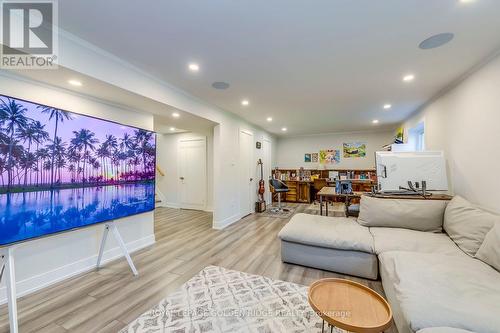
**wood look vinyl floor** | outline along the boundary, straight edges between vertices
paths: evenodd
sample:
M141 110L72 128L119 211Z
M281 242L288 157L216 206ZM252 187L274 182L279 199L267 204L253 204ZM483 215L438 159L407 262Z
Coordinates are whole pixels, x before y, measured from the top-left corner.
M108 264L101 270L87 272L22 298L18 299L20 332L54 333L75 332L94 333L117 332L140 315L156 304L206 266L215 265L301 284L308 285L317 279L325 277L343 277L362 283L383 294L381 282L346 276L310 268L282 263L280 259L280 245L277 234L289 219L266 217L253 214L221 231L212 230L212 213L165 208L158 208L155 212L155 226L156 244L131 255L140 274L138 278L133 276L125 260L121 259ZM0 307L0 333L9 332L7 309L5 305ZM297 205L296 213L304 211L309 205ZM395 326L386 332L397 333Z

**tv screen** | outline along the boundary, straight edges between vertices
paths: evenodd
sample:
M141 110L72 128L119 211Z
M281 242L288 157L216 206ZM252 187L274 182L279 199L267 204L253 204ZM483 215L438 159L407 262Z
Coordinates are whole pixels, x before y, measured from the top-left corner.
M156 138L153 132L63 110L6 96L0 95L0 246L7 245L149 211L154 210Z

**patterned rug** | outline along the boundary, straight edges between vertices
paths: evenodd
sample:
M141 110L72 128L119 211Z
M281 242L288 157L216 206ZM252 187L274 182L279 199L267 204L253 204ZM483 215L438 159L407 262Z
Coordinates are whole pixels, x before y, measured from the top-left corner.
M171 295L123 329L119 333L143 333L168 332L177 333L252 332L260 333L281 332L321 332L322 321L310 307L307 300L308 287L292 283L276 280L261 276L230 270L215 266L208 266L182 286L179 291ZM338 329L338 333L344 332Z
M285 219L290 217L295 214L296 207L288 206L282 204L282 207L288 211L274 212L270 211L273 207L270 206L266 207L266 211L262 213L258 213L260 217L261 216L268 217L281 218L285 218ZM277 205L276 202L275 205Z
M344 217L346 216L345 207L345 203L339 202L335 202L333 203L329 203L328 210L328 216L333 217ZM319 215L320 211L320 207L319 203L314 203L310 205L305 209L305 213L310 213L314 214ZM323 214L326 214L326 203L324 203L323 208Z

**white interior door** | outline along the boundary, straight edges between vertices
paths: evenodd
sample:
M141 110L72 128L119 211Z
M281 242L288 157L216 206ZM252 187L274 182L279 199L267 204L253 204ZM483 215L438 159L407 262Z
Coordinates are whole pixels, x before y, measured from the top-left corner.
M206 209L207 184L206 167L206 138L197 138L195 139L184 139L179 142L178 158L179 192L179 196L180 208L202 210Z
M270 205L271 203L271 194L269 190L269 180L271 176L272 164L271 166L272 160L272 150L271 141L267 140L263 140L263 173L264 177L263 178L265 182L265 193L264 198L267 204Z
M241 130L239 135L240 155L240 213L244 216L250 214L252 211L252 200L254 189L254 176L255 168L253 158L253 134L249 132Z

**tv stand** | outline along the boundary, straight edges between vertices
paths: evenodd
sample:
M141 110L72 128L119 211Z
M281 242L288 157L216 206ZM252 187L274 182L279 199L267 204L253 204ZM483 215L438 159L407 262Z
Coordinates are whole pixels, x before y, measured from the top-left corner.
M97 264L97 269L99 269L104 251L105 246L109 231L111 230L121 249L132 271L134 276L138 276L138 272L134 264L126 247L125 243L122 238L114 221L105 223L105 227L101 244L98 257Z

